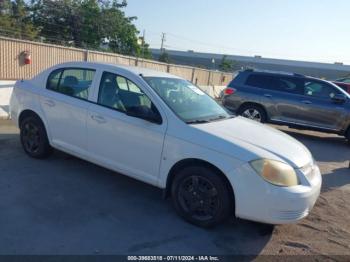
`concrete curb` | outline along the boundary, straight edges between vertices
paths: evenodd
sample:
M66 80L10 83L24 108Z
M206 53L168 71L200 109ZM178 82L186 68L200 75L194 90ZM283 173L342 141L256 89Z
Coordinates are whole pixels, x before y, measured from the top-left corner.
M0 120L9 120L10 119L10 115L8 114L6 115L0 115Z

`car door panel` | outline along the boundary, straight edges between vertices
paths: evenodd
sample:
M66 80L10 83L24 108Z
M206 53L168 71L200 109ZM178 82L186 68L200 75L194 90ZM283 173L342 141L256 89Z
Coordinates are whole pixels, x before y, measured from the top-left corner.
M86 120L87 110L89 103L85 101L80 101L76 99L47 90L43 94L41 97L41 104L50 128L50 132L52 139L52 144L61 147L74 151L82 153L82 151L86 151Z
M345 104L338 104L333 101L331 97L341 92L334 87L324 82L316 80L310 80L305 82L305 94L302 100L304 111L303 117L307 124L317 127L332 130L338 130L342 129L343 123L346 118Z
M300 107L300 97L298 93L301 93L298 81L296 78L277 75L273 75L255 74L252 79L248 79L248 84L250 81L250 84L258 87L261 98L261 101L267 110L269 118L273 121L292 122L298 119L298 110Z
M304 100L302 100L302 113L300 117L304 120L301 122L316 127L318 127L333 130L339 130L342 126L343 121L346 116L346 111L344 105L332 103L331 99L327 99L312 97L304 97Z
M43 91L40 98L40 103L48 123L49 129L51 136L51 144L55 147L72 153L76 153L80 155L86 155L87 146L86 129L86 124L87 110L89 105L88 98L89 91L92 88L95 71L90 69L78 68L62 68L52 72L49 76L47 86ZM68 80L73 80L78 81L70 89L68 85ZM57 75L57 79L55 81L54 77L50 80L51 75L55 74ZM81 83L85 84L85 91L79 84ZM87 83L85 80L86 77L90 79ZM78 94L84 93L84 98ZM76 94L73 93L75 88ZM72 74L76 74L76 76L72 76ZM68 72L65 77L65 72Z
M158 183L159 168L162 155L163 145L166 129L166 122L164 118L162 124L157 124L138 118L129 116L124 112L115 108L111 108L112 103L106 99L98 99L97 103L91 104L88 110L87 125L88 149L93 159L105 166L122 173L154 185ZM98 101L108 103L108 106L100 105ZM123 98L128 97L123 89ZM114 93L105 93L107 98ZM127 100L132 103L133 99ZM111 86L109 82L108 89ZM129 107L128 103L124 105Z
M92 157L96 159L101 163L115 170L150 183L155 184L157 179L163 144L165 133L164 127L141 119L130 117L123 113L98 105L92 104L89 108L87 121L88 137L88 151L93 154Z

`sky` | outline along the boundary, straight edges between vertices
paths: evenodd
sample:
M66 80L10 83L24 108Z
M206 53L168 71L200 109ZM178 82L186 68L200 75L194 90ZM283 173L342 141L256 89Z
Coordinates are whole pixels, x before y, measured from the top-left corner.
M245 55L250 56L259 55L263 57L288 59L321 62L342 62L350 65L350 0L127 0L128 5L124 10L127 16L135 16L139 19L133 22L141 33L145 30L146 41L153 48L160 48L162 32L166 33L166 40L165 45L166 49L216 53L232 55Z

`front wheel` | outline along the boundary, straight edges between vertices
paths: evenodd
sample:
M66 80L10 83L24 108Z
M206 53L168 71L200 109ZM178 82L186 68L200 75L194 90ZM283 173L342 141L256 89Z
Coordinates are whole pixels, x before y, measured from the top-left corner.
M23 120L20 124L20 138L22 146L24 150L30 157L37 158L44 158L48 156L53 151L49 144L46 131L44 126L42 122L38 117L34 116L29 116Z
M175 175L175 178L172 184L172 198L174 206L179 215L189 222L198 226L205 227L215 226L229 217L233 210L233 196L224 180L214 171L206 167L193 166L185 168Z

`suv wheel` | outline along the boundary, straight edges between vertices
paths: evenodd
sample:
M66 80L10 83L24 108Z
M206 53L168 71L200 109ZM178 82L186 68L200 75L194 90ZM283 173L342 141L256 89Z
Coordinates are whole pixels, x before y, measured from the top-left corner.
M259 106L255 105L245 105L239 110L238 114L246 118L262 123L266 122L266 114L264 110L264 109Z
M20 124L20 138L22 146L24 150L30 157L37 158L44 158L48 156L52 151L52 149L49 144L46 131L44 126L41 120L37 117L33 116L29 116L23 120Z
M205 227L210 227L216 225L229 217L229 216L233 210L233 197L223 179L210 169L198 166L194 166L185 168L175 175L171 190L173 203L175 208L179 215L189 222L198 226Z

